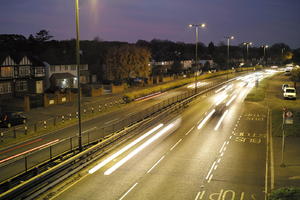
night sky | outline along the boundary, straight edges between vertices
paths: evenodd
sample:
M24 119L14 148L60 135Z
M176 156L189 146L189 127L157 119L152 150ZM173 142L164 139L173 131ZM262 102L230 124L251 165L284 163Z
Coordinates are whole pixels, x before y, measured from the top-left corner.
M103 40L114 41L122 41L135 42L140 39L146 40L159 39L166 39L174 41L190 42L194 42L195 38L193 29L188 28L188 23L199 23L206 22L207 28L199 32L200 36L200 41L208 44L211 40L216 44L224 40L224 35L233 35L237 38L231 44L238 44L245 41L252 41L256 47L265 44L271 44L279 42L283 42L294 48L300 48L300 0L80 0L80 27L81 39L93 40L96 36ZM51 35L58 40L75 38L75 0L0 0L0 34L22 34L26 36L33 34L42 29L49 30Z

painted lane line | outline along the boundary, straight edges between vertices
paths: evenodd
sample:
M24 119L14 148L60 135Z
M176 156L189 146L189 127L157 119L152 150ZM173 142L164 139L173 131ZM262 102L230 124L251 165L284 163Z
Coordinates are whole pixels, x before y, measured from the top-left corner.
M185 135L187 136L194 128L196 126L193 126Z
M226 110L218 122L214 129L216 132L218 130L220 126L228 112L228 110Z
M217 163L220 163L221 159L220 157L217 161Z
M150 173L165 157L166 156L162 156L147 172L148 173Z
M228 146L229 142L229 141L227 141L226 143Z
M214 168L214 170L216 170L218 166L217 163Z
M88 171L91 174L95 172L117 157L135 145L153 133L162 127L163 127L163 124L159 124L159 125L155 127L138 138L131 143L124 147L116 153L109 157L104 160Z
M238 95L234 95L226 104L227 107L230 105L237 96Z
M129 192L135 188L138 183L135 183L123 196L118 200L120 200L124 199Z
M209 178L208 182L209 184L213 176L213 174L211 174Z
M119 120L119 118L115 118L117 119L113 119L104 123L105 124L109 124L115 121Z
M230 136L230 139L232 139L232 136Z
M221 157L225 154L222 152L220 156Z
M195 198L195 200L199 200L198 199L200 195L200 192L198 192Z
M182 140L181 138L178 142L177 140L177 143L172 146L170 150L171 152Z
M29 145L33 143L39 142L40 141L44 139L40 138L35 140L19 145L14 147L0 152L0 154L3 154L14 150L25 146Z
M200 199L202 199L206 191L202 191L200 197Z
M94 130L98 128L97 127L93 127L93 128L88 129L82 132L83 133L89 132Z
M196 128L201 129L204 125L216 111L214 108L202 121L198 126L198 127Z
M9 157L2 160L0 160L0 163L2 163L12 159L28 153L32 152L36 150L38 150L50 145L58 142L59 140L60 139L55 139L57 140L54 140L50 142L44 144L28 150L21 153L17 154L14 155Z
M209 176L211 173L216 163L216 162L215 160L209 171L206 177L206 181L209 177Z
M136 155L141 151L152 143L166 133L174 127L176 122L170 124L161 130L156 134L153 136L148 140L131 152L110 168L104 172L104 175L109 175L112 173L124 164L129 160Z
M222 146L219 152L220 153L221 153L223 149L226 144L226 141L225 141Z
M223 152L225 152L227 148L228 147L224 147Z

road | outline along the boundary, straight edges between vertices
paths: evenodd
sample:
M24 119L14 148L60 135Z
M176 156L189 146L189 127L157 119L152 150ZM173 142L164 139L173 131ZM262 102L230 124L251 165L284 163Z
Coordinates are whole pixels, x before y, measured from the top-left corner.
M183 112L174 116L174 120L161 121L164 125L135 144L134 139L116 149L89 168L82 172L82 178L58 191L51 199L207 199L218 200L237 199L241 200L252 199L264 199L266 152L266 129L267 125L266 110L244 103L244 98L252 86L248 87L236 80L232 86L228 85L222 91L216 92L209 96L200 98L194 102ZM222 112L218 114L216 104L229 103ZM149 129L144 131L141 135L149 133ZM132 144L130 148L126 146Z

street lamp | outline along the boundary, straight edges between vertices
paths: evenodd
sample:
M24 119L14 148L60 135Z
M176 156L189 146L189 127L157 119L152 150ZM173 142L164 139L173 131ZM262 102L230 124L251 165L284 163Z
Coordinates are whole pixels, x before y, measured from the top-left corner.
M198 54L197 56L198 52L198 31L199 27L201 28L205 28L206 26L206 24L204 23L200 24L189 24L189 26L190 28L195 27L196 32L194 33L196 33L196 37L195 52L195 58L196 68L198 71ZM197 91L197 73L195 76L195 95Z
M247 51L246 57L247 62L248 60L249 46L252 45L252 42L244 42L243 45L245 45L247 50L246 53Z
M79 40L80 42L79 25L79 5L78 0L75 0L75 4L76 22L76 56L77 74L77 79L78 97L78 141L79 151L81 151L83 150L82 145L82 137L81 118L81 97L80 78L80 47Z
M270 47L267 45L263 45L262 47L264 51L263 50L263 54L264 52L263 57L265 61L265 63L267 63L266 60L266 48Z
M230 60L229 52L230 40L233 40L234 38L234 36L225 36L225 37L227 40L227 70L229 66L229 58ZM227 74L227 81L228 79L228 72Z

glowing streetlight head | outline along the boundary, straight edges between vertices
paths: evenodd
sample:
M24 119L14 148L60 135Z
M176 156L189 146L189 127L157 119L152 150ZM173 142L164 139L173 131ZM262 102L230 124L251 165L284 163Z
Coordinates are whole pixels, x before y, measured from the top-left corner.
M187 25L191 28L193 27L193 24L191 24Z
M234 38L234 36L231 36L230 39L233 40Z
M205 22L204 24L203 22L200 26L203 28L207 27L206 26Z
M266 45L265 48L268 48L270 46Z
M249 45L252 45L252 42L250 42Z

